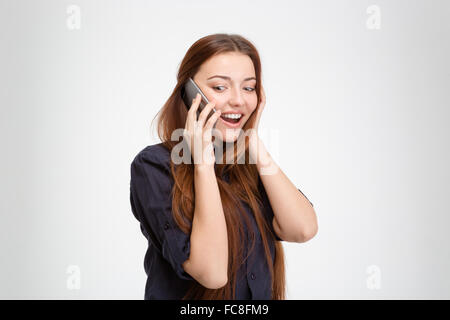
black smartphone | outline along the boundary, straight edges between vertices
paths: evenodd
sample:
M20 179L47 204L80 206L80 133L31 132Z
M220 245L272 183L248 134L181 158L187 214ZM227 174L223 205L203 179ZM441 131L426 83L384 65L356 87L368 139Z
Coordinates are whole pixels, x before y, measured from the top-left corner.
M193 80L191 77L190 77L182 88L181 93L182 98L188 110L189 110L192 104L193 99L196 97L197 93L200 93L201 97L200 105L199 106L197 110L197 120L201 112L209 102L205 95L204 94ZM208 119L216 112L215 108L213 108L207 118Z

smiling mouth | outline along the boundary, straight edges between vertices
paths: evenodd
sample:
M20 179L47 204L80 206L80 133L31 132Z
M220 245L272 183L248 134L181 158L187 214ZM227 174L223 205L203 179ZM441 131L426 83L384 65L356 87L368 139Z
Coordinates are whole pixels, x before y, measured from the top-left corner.
M220 118L224 123L227 126L232 128L236 128L240 126L241 122L244 117L243 115L238 119L234 119L226 118L222 116L220 116Z
M222 116L220 116L221 119L228 123L235 124L240 122L240 120L244 117L242 116L238 119L233 119Z

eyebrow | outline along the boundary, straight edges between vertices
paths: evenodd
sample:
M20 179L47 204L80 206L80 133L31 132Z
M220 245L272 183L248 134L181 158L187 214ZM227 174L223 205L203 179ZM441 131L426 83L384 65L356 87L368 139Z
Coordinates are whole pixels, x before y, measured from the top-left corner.
M227 76L219 75L215 75L210 77L206 80L208 80L216 77L225 79L226 80L231 81L231 78ZM256 80L256 78L254 77L250 77L243 80L245 81L252 80L252 79Z

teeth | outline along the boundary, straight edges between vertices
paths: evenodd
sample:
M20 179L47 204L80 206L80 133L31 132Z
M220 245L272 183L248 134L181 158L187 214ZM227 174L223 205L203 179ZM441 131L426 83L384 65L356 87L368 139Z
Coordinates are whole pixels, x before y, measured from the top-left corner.
M223 117L228 118L234 119L238 119L243 115L239 114L227 114L223 115Z

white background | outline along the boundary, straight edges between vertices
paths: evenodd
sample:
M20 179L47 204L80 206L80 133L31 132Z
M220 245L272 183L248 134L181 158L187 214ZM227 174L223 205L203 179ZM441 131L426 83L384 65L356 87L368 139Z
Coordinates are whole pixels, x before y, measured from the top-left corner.
M267 103L261 121L261 130L277 130L280 139L276 144L263 140L286 175L312 202L318 216L319 233L308 243L283 243L286 253L287 299L450 299L449 171L450 43L450 2L446 1L209 1L1 1L0 5L0 132L1 146L0 171L0 299L143 299L146 277L142 262L147 244L131 211L129 200L130 164L136 154L146 146L160 142L150 122L172 92L179 64L190 45L203 36L219 32L240 34L254 43L261 55ZM77 5L81 11L80 30L68 27L69 5ZM366 11L373 4L380 10L379 29L373 29L373 14ZM79 269L79 289L70 286L73 275L69 265Z

